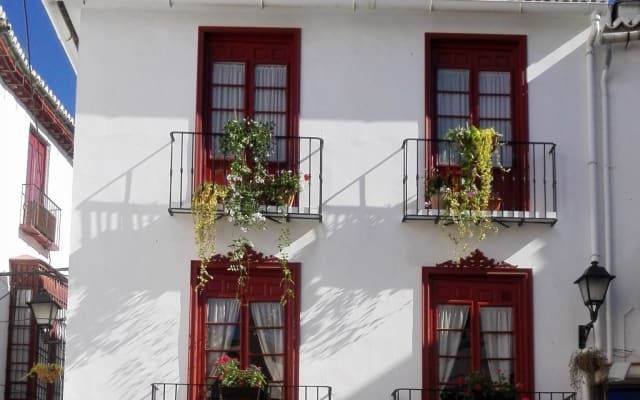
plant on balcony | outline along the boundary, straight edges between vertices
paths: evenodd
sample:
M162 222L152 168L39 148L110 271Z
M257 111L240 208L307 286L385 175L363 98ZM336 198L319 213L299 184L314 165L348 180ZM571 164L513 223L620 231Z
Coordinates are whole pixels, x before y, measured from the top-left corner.
M480 129L474 126L467 126L454 129L447 132L445 138L451 141L455 146L459 154L459 170L451 175L450 186L440 190L443 194L446 219L441 222L446 223L451 220L456 226L456 231L448 235L462 254L468 247L468 242L475 237L479 242L485 239L487 232L498 230L492 222L490 214L486 212L492 197L493 167L501 167L497 152L499 134L492 128Z
M196 290L201 290L212 277L207 270L207 264L215 253L215 224L217 217L218 204L224 201L228 189L224 186L212 183L204 183L195 190L192 199L192 209L194 220L194 230L200 265L199 272L197 278Z
M300 173L290 170L282 170L277 173L267 177L265 184L264 196L265 204L269 205L286 206L292 206L296 195L301 192L302 188L301 182L303 178ZM304 175L306 181L308 179L308 175Z
M440 209L445 207L444 197L444 193L452 188L453 180L451 175L448 170L436 166L432 168L430 173L428 173L427 183L425 193L425 199L428 203L429 208L436 209Z
M585 381L588 386L592 386L596 381L597 374L603 372L607 365L607 360L605 354L600 350L592 348L588 348L584 349L576 350L571 356L569 364L570 380L571 387L576 391L580 390L582 382Z
M27 378L33 376L39 379L48 383L53 383L61 378L64 368L63 366L58 364L52 363L35 363L29 371L24 377Z
M224 355L215 361L213 374L217 379L218 383L223 387L249 387L262 389L267 384L265 376L260 367L251 364L245 369L240 368L240 364L237 359Z
M455 384L446 386L440 393L440 400L516 400L521 389L521 385L509 382L502 371L498 369L498 376L496 381L493 381L489 375L481 371L474 371L463 377L459 377Z
M266 219L260 209L261 205L277 205L283 216L282 220L286 223L287 201L301 190L300 176L297 172L285 170L273 175L269 173L268 167L269 157L273 142L273 128L271 124L248 119L227 121L220 143L220 150L226 155L230 156L227 192L225 196L224 211L231 223L239 228L241 234L231 242L231 262L230 269L238 272L239 291L243 289L249 272L246 250L252 244L244 234L251 229L261 230L266 229ZM283 250L289 246L289 229L283 224L279 240L280 257L283 273L283 302L292 295L291 285L293 283L288 265L287 253Z

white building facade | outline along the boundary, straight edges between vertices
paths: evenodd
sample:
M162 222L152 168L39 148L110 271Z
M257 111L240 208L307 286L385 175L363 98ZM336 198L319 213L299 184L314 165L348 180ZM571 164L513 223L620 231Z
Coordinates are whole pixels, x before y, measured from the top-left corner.
M62 395L62 383L48 384L25 376L35 362L48 362L63 363L64 345L62 340L54 344L37 330L26 303L40 290L48 292L63 309L66 302L66 271L68 266L73 148L73 120L42 79L30 67L25 53L16 38L4 12L0 6L0 129L4 138L0 151L0 164L4 193L0 202L0 236L3 242L0 252L2 283L0 293L0 319L3 323L0 333L0 383L2 387L0 399L48 398L59 399Z
M232 2L183 0L135 2L64 1L64 14L56 2L47 2L61 38L77 30L81 51L68 50L78 72L77 126L70 264L71 271L65 399L117 399L170 398L199 399L216 357L224 353L264 365L271 381L286 385L331 387L330 396L339 399L385 398L398 388L435 388L476 368L495 374L498 368L527 392L570 392L568 360L578 345L577 327L589 319L573 281L595 260L616 276L588 345L600 347L612 362L637 362L639 311L635 203L640 191L627 181L635 174L634 95L640 88L636 70L640 59L635 20L613 27L604 2L368 1L260 1ZM291 211L289 259L293 266L296 298L279 307L279 275L272 274L280 224L269 219L267 231L250 233L256 267L247 296L236 299L235 277L225 270L230 261L220 254L211 265L215 277L202 292L194 292L197 258L190 207L191 191L200 181L220 179L208 133L220 133L223 122L236 115L274 121L276 135L295 137L281 160L309 177ZM433 147L447 129L466 122L494 127L503 134L502 162L512 171L501 180L502 205L493 213L499 233L490 233L466 267L438 265L454 257L454 248L434 209L425 208L424 186L434 159L443 158ZM223 217L216 224L218 252L225 254L237 230ZM611 42L612 57L603 79L607 41ZM266 340L261 333L268 330L278 339ZM181 387L154 383L195 385Z

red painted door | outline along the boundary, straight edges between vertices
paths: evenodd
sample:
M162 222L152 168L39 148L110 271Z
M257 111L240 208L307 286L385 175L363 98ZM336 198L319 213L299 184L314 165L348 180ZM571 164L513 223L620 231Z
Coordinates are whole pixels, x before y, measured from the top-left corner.
M44 191L46 179L46 158L47 148L43 141L36 136L35 132L31 131L29 137L26 185L26 201L33 200L42 201L42 195Z

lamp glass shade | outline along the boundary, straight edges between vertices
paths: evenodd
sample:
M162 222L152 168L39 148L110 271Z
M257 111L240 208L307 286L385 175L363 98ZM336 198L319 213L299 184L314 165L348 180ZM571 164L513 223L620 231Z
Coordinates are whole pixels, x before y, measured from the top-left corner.
M598 264L595 260L574 283L578 284L584 304L588 307L592 314L592 322L597 318L597 311L604 301L607 293L610 282L616 277L609 274L604 267L598 265Z
M60 307L55 303L49 294L45 291L41 291L35 296L32 299L28 304L32 312L32 314L38 326L44 329L50 329L56 319Z

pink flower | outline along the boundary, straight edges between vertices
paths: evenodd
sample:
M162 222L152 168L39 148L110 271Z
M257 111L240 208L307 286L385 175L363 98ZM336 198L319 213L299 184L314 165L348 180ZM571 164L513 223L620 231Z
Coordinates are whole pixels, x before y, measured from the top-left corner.
M470 197L474 197L475 195L475 191L471 190L469 190L468 195Z
M311 177L310 174L305 173L303 177L304 177L304 180L308 182L309 181Z

